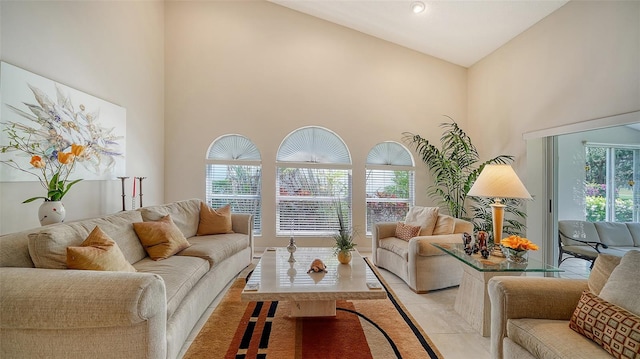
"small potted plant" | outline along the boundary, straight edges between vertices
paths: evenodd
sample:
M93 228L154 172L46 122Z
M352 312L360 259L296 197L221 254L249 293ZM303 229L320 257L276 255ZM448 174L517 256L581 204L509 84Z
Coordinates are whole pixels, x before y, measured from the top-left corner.
M338 219L339 225L339 231L333 237L335 241L334 249L337 256L339 262L343 264L349 264L352 258L351 249L352 251L357 244L354 241L354 237L352 231L346 227L343 215L342 209L342 205L339 201L336 206L336 211Z

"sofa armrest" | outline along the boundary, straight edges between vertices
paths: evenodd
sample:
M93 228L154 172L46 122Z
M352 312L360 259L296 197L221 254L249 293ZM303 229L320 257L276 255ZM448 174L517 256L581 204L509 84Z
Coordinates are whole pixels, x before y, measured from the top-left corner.
M560 239L560 244L564 244L563 238L564 239L582 243L589 246L595 250L596 252L600 253L600 251L598 247L602 247L602 248L606 249L609 247L605 244L600 242L592 241L586 241L567 236L562 231L558 231Z
M507 319L527 318L565 320L569 320L584 290L588 289L587 280L577 279L522 277L503 277L499 276L491 279L488 284L488 289L491 305L491 352L494 359L502 359L503 355L502 345L506 332Z
M131 326L158 317L166 322L166 312L165 285L160 276L144 273L83 271L27 268L0 268L0 329L68 329Z
M395 231L397 226L397 222L379 222L375 223L373 232L372 237L376 242L382 239L390 237L395 237Z
M248 238L248 244L250 248L250 257L249 261L253 259L254 249L253 224L253 214L236 213L232 213L231 216L232 224L232 228L233 232L237 233L246 234Z
M377 250L379 245L379 241L384 238L395 237L395 230L397 226L397 222L378 222L374 224L372 232L372 259L374 264L378 264L377 257Z
M249 214L239 213L232 213L231 215L232 225L232 229L235 233L239 233L243 234L252 235L253 231L253 215Z
M433 246L432 243L462 243L462 234L455 233L453 234L413 237L409 242L409 256L424 256L422 257L445 255L445 252Z

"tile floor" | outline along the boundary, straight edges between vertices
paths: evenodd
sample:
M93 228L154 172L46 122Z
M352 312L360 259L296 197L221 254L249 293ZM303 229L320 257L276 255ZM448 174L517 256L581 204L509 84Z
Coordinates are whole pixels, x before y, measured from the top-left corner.
M392 289L446 359L466 359L470 358L479 359L490 358L490 338L483 337L472 329L454 310L453 306L458 289L457 287L430 292L426 294L416 294L398 277L383 269L379 270ZM578 259L568 259L559 267L565 271L558 275L564 278L587 278L589 273L589 262ZM225 291L217 297L191 333L179 357L182 357L206 320L222 298ZM362 252L363 256L370 255Z

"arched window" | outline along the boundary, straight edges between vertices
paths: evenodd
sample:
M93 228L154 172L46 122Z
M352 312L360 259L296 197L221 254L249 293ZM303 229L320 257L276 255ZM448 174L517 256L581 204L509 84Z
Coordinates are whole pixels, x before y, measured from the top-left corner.
M230 134L220 137L212 142L207 152L206 177L206 201L212 208L218 208L230 203L233 212L254 214L254 234L261 235L261 157L259 151L252 141L242 135Z
M276 221L276 235L298 235L319 236L334 234L339 228L336 206L341 206L347 228L351 226L351 157L347 147L340 137L325 128L310 126L295 130L284 139L278 150L277 157L276 202L277 206Z
M415 172L413 158L408 150L400 144L395 142L382 142L373 147L367 156L366 171L366 178L367 234L371 234L371 230L375 222L398 221L404 219L409 207L414 204L414 176Z

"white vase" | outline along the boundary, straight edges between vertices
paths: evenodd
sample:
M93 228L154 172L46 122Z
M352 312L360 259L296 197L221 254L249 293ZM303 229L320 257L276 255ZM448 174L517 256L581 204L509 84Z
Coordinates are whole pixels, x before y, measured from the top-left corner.
M38 216L40 223L42 226L50 224L59 223L63 222L66 215L66 211L64 206L61 201L45 201L40 205L38 212Z

